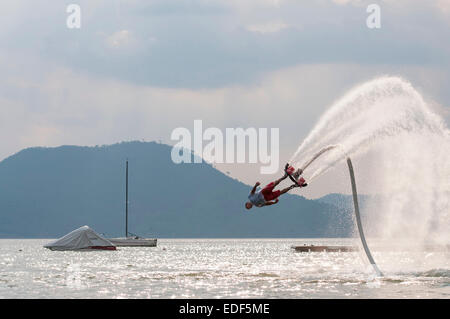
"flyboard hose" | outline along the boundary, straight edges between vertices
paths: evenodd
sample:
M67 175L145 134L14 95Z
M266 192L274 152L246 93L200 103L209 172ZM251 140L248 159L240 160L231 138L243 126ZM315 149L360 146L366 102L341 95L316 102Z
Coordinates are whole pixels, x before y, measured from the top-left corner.
M356 219L358 229L360 237L365 253L378 276L383 276L383 275L376 264L372 256L366 241L361 220L360 215L355 178L354 173L353 166L350 158L347 156L347 162L349 170L352 188L352 192Z
M347 162L351 181L352 189L353 200L355 213L355 217L359 234L364 250L369 261L378 276L383 276L382 272L380 271L373 258L369 248L366 241L361 220L360 215L355 178L353 166L350 157L347 157ZM303 171L313 162L324 153L334 148L338 145L332 145L323 149L314 155L312 159L307 162L301 169Z

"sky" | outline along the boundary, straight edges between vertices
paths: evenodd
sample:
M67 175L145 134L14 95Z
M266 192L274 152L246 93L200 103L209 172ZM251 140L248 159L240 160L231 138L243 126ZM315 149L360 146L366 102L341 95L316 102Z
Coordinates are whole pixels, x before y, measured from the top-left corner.
M280 165L287 161L327 108L354 86L382 75L397 75L409 80L438 114L450 124L450 0L393 0L375 1L341 0L293 1L273 0L160 0L77 0L66 1L38 0L5 0L0 3L0 129L3 139L0 148L0 160L31 146L100 145L132 140L159 141L172 145L171 132L178 127L193 129L194 120L201 119L204 127L231 128L280 128ZM274 175L260 176L258 164L217 164L216 168L248 184L270 181ZM66 24L68 4L77 3L81 9L81 29L69 29ZM369 29L366 24L368 4L379 4L381 11L381 29ZM312 198L340 189L324 184L321 190L305 194Z

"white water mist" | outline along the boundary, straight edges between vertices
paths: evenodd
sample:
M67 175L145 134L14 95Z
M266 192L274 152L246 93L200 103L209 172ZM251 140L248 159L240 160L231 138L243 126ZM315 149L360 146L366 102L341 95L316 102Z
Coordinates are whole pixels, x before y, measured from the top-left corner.
M370 154L371 161L376 164L376 174L355 168L357 176L373 176L372 189L377 196L367 205L363 214L367 216L366 223L369 232L387 242L411 246L436 245L446 245L450 243L450 133L441 117L433 112L418 92L406 81L398 77L381 77L356 87L330 107L300 146L290 161L296 166L301 167L317 152L329 145L338 145L309 166L305 173L306 179L310 182L345 160L346 156L350 156L354 161L363 160Z

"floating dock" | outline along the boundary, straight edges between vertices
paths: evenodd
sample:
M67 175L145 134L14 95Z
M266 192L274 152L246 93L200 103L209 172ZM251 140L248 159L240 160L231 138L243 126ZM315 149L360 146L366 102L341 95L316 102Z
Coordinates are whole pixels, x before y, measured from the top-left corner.
M304 245L302 246L292 246L291 248L295 250L297 252L350 252L359 251L359 248L356 246L322 246L308 245Z
M361 250L358 246L347 246L343 245L339 246L317 245L307 245L305 244L301 246L290 246L297 252L353 252ZM437 252L450 252L450 245L427 245L416 247L415 246L409 247L392 245L390 246L382 246L376 247L378 251L414 251Z

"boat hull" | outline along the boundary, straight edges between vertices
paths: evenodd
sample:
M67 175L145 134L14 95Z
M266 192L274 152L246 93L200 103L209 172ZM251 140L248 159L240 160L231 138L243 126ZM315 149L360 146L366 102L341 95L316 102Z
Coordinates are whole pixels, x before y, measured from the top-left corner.
M134 238L128 237L130 238L109 238L108 240L114 245L118 247L156 247L157 245L157 239L155 238Z

